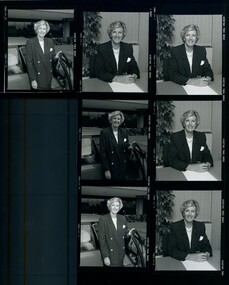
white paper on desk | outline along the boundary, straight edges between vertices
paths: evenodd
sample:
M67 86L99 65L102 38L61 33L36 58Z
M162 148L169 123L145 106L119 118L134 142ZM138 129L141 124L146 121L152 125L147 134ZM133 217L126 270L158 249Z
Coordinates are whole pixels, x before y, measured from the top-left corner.
M188 181L217 181L217 180L213 175L208 172L196 172L187 170L182 172Z
M113 83L109 83L110 87L112 88L113 92L122 92L137 93L135 92L140 93L144 92L143 90L138 87L135 83L126 84L117 82L111 82Z
M184 86L183 87L188 95L218 95L218 93L217 93L209 86L200 87L194 86L188 84Z
M208 261L198 262L186 260L181 262L183 263L183 264L186 269L187 270L194 271L198 270L199 271L216 271L216 270Z

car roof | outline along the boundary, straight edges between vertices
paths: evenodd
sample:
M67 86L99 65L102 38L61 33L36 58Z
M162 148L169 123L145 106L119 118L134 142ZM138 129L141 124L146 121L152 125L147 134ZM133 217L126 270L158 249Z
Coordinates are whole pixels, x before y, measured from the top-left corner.
M97 127L83 127L82 130L82 136L99 136L102 129Z
M81 223L85 223L98 222L99 220L100 215L94 214L81 214Z
M8 37L8 46L21 46L26 44L27 40L27 38L19 37Z

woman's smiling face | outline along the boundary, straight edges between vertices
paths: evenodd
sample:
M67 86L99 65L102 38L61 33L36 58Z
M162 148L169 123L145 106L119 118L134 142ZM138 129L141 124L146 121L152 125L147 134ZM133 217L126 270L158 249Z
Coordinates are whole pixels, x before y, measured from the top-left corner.
M191 116L187 118L186 118L184 122L184 127L187 132L193 132L195 129L197 125L197 121L196 116Z
M196 216L196 206L191 206L185 209L183 214L184 220L188 223L192 223Z
M195 30L191 30L189 31L185 34L184 41L185 45L189 47L193 47L197 41L197 34Z
M122 40L124 35L123 29L122 27L118 27L114 29L111 34L111 39L113 43L117 45L118 44L120 44L121 40Z
M39 37L44 37L45 36L47 32L47 28L45 24L43 24L39 26L37 30L37 33Z
M113 214L117 214L119 212L120 206L119 202L115 201L117 202L113 202L110 207L110 212Z
M118 128L120 126L121 122L121 116L119 115L117 115L113 117L111 121L111 124L113 128Z

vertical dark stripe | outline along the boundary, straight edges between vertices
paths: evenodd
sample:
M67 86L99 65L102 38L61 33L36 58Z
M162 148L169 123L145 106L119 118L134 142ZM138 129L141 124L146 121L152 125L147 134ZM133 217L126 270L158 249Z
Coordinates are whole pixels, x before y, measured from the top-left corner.
M27 198L26 196L27 192L26 189L27 191L26 185L27 187L26 178L27 178L26 175L26 158L27 138L26 139L27 133L27 107L26 105L27 101L28 100L24 99L24 273L24 285L26 285L26 202Z
M8 183L8 217L7 238L7 277L6 279L7 285L10 285L10 250L11 230L11 151L12 147L11 142L12 142L11 135L11 123L12 125L11 118L11 101L9 98L8 103L8 163L8 177L7 175Z
M67 189L67 222L67 262L67 285L69 284L69 270L70 272L69 263L69 253L70 251L69 246L70 248L69 232L70 224L69 226L70 221L69 216L70 207L69 206L70 204L69 199L71 199L71 197L69 188L70 182L69 184L70 175L69 171L70 155L71 154L70 149L69 129L70 119L69 120L70 115L70 101L71 100L67 99L67 149Z

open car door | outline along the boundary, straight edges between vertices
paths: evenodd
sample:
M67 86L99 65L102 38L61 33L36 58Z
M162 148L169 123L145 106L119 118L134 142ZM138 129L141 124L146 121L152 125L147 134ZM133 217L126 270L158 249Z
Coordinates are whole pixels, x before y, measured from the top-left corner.
M73 74L72 61L66 57L66 56L63 52L59 52L58 58L57 62L54 62L53 65L53 75L59 83L61 86L63 90L73 90Z
M146 256L145 239L139 235L138 231L134 229L134 231L133 229L130 236L127 240L126 243L126 255L129 260L130 260L134 267L146 267Z

